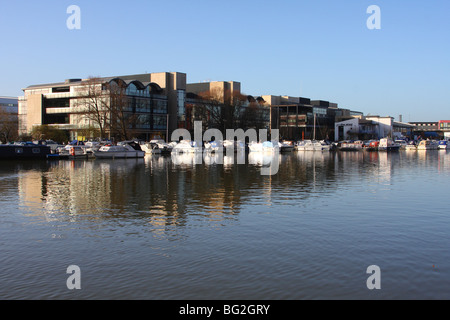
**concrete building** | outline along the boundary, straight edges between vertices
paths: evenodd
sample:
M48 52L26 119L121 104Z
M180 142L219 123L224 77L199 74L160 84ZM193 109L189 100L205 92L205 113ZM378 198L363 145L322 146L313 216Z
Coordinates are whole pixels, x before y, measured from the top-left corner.
M323 100L312 100L308 98L301 97L283 96L263 95L262 97L271 108L271 129L280 129L280 135L283 139L292 140L317 139L322 139L333 140L335 129L334 124L336 120L347 119L362 116L362 112L353 111L346 109L339 108L337 103L333 103Z
M102 104L105 109L112 104L111 88L117 86L123 89L123 99L125 105L123 110L126 114L126 119L139 119L131 123L127 124L134 137L149 140L154 136L169 137L172 131L183 125L185 120L186 74L177 72L163 72L100 78L96 79L70 79L57 83L33 85L23 89L25 95L19 98L19 134L29 134L34 126L49 125L68 131L71 139L87 139L86 133L91 129L100 127L99 123L88 116L90 103L87 95L96 95L98 105ZM105 139L113 136L112 126L117 120L111 122L112 114L105 116Z
M234 81L214 81L210 82L192 83L187 84L186 113L186 128L192 131L195 121L202 121L203 129L216 128L222 130L240 128L246 130L250 128L261 129L268 129L270 121L269 111L269 107L262 97L255 97L250 95L246 95L241 92L241 83ZM226 108L231 108L231 112L227 112Z

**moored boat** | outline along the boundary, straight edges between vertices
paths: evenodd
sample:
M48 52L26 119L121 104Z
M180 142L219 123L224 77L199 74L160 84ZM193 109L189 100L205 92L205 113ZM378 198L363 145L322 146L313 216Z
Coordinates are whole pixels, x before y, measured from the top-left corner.
M304 141L299 141L295 147L295 150L300 151L322 151L324 148L322 143L316 140L302 140Z
M98 150L93 152L95 157L101 159L132 158L142 158L145 156L145 152L139 147L139 145L132 146L128 144L123 144L121 145L107 145L103 146Z
M280 150L280 148L278 142L266 141L262 142L253 142L249 143L249 151L252 152L279 152Z
M294 149L294 143L291 141L283 141L279 143L280 151L281 152L292 152Z
M338 150L343 151L362 151L363 149L363 142L358 140L359 141L346 141L340 142L339 147L338 145Z
M195 141L187 140L182 140L174 146L172 150L173 153L196 153L203 152L203 148L201 146L197 146L197 144Z
M206 143L205 144L205 151L210 152L222 152L224 151L224 147L222 143L218 141L211 141Z
M417 143L416 145L415 141L410 141L407 145L405 149L405 150L410 151L417 151Z
M51 153L51 147L44 145L38 145L31 143L25 144L16 144L0 145L0 160L10 160L31 159L46 159Z
M449 141L446 140L443 140L439 141L438 149L439 148L441 150L446 150L450 148L450 144Z
M395 143L394 141L389 138L381 138L380 141L378 148L379 151L398 151L400 148L400 144Z
M417 150L434 150L438 149L438 144L430 140L422 140L417 147Z

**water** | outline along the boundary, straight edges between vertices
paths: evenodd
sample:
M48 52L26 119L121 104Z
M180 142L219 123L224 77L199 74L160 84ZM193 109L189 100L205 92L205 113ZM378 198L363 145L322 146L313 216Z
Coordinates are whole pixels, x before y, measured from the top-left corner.
M261 166L246 158L245 164L214 163L214 159L206 158L199 164L193 164L193 159L156 156L138 160L104 160L44 162L1 162L0 170L0 299L245 299L272 300L322 299L450 299L450 222L449 205L450 151L401 152L394 153L355 152L325 153L297 152L280 155L279 173L269 176L261 175ZM69 275L66 271L71 264L81 268L81 290L68 290L66 283ZM370 275L366 271L370 265L378 265L381 271L381 290L368 290L366 283Z

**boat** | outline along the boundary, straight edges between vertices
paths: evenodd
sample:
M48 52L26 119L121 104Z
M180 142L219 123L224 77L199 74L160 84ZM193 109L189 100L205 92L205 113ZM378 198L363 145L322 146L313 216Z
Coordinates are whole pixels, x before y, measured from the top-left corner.
M239 140L236 141L232 140L224 140L222 144L226 152L227 151L232 148L234 152L245 152L246 148L246 144Z
M381 151L396 151L400 150L400 144L395 143L394 141L389 138L382 138L379 143L378 150Z
M305 140L301 141L298 141L295 147L295 150L300 151L321 151L323 150L323 146L321 142L314 140Z
M249 151L252 152L280 152L280 148L278 142L266 141L262 142L253 142L249 143Z
M148 143L157 145L159 149L160 149L162 154L169 154L172 152L173 148L176 144L177 143L168 143L159 137L157 137L153 139Z
M46 145L39 145L31 143L26 143L22 144L16 144L0 145L0 160L11 160L32 159L45 159L52 153L50 147Z
M449 141L445 140L441 140L440 142L439 140L439 144L438 148L441 150L446 150L450 148L450 144Z
M410 141L407 145L405 149L405 150L410 151L417 151L417 145L415 141Z
M281 152L292 152L294 149L294 143L291 141L283 141L279 143L280 151Z
M208 152L222 152L224 151L224 147L222 143L218 141L213 141L205 143L205 151Z
M139 145L132 145L125 143L118 145L107 145L103 146L98 150L93 152L95 157L101 159L106 159L127 158L142 158L145 156L145 152L141 149Z
M404 140L402 140L398 139L400 140L395 140L394 143L400 145L400 149L399 147L400 150L405 150L407 145L409 144Z
M434 150L438 149L438 145L430 140L422 140L417 147L417 150Z
M379 141L375 140L372 141L371 140L367 146L366 146L364 150L369 151L378 151L379 143Z
M86 148L82 145L68 145L63 148L58 149L57 153L57 157L61 159L69 159L86 158L88 157L88 153Z
M334 146L330 143L324 140L321 140L320 142L322 146L322 151L330 151L334 149Z
M85 143L85 148L87 153L91 153L91 154L95 151L93 150L98 150L102 145L103 144L97 141L89 141Z
M174 146L172 150L172 153L198 153L203 152L203 148L201 146L197 146L197 144L195 141L187 140L182 140Z
M339 143L338 150L343 151L362 151L363 149L363 142L359 140L357 141L343 141Z
M163 151L159 148L158 144L150 142L145 142L140 144L141 149L147 154L161 154L162 152Z

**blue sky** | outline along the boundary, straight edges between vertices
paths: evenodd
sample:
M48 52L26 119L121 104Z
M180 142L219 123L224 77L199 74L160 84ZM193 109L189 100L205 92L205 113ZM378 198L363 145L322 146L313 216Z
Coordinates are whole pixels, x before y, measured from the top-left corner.
M0 1L0 24L2 47L0 51L0 96L16 96L22 94L22 88L32 84L58 82L68 78L118 75L151 72L175 71L187 73L188 82L215 81L240 81L242 92L256 96L265 94L299 96L338 103L340 107L348 108L370 114L389 115L397 118L401 113L404 121L436 121L450 118L450 0L354 0L276 1L254 0L226 1L204 0L178 1L171 0L89 1L66 0L40 1ZM81 8L81 30L69 30L65 24L70 15L65 11L73 3ZM370 5L378 5L381 10L381 30L369 30L365 24L370 15L366 11Z

